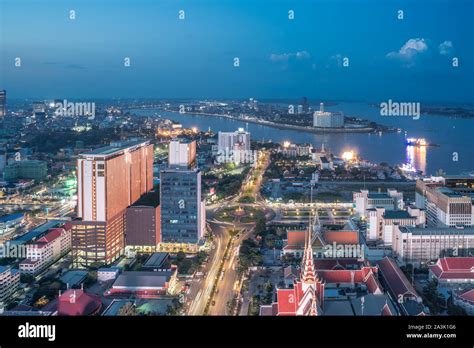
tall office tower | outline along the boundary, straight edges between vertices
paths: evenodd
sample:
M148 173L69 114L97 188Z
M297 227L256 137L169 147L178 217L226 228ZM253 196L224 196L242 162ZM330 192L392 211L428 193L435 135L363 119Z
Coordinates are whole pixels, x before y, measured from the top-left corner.
M195 244L202 238L205 228L205 205L201 195L201 172L198 168L186 169L176 167L163 170L160 173L161 218L161 242L180 244L186 243Z
M6 90L0 90L0 117L5 117L7 113L6 101L7 93L6 95Z
M168 168L160 172L161 219L161 242L181 244L185 243L196 244L202 237L205 226L205 210L204 203L201 196L201 171L195 166L196 160L196 145L195 141L188 143L181 143L177 141L171 141L169 148L169 164Z
M176 140L172 140L169 144L169 152L168 163L170 167L178 166L180 167L193 168L196 163L196 141L186 142L180 142Z
M77 165L78 191L78 220L73 221L72 240L72 252L74 267L81 267L88 266L95 262L108 264L112 262L120 255L124 248L125 214L126 208L134 203L144 194L153 189L153 145L148 141L141 140L116 143L80 155Z

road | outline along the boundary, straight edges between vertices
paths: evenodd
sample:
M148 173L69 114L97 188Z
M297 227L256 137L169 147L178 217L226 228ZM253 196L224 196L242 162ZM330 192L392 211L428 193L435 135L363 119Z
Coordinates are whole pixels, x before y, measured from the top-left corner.
M203 315L204 313L207 302L210 297L213 284L218 274L219 266L224 255L225 247L230 237L226 231L226 226L213 222L209 222L212 231L214 244L209 257L209 260L206 264L203 270L204 276L203 278L194 280L187 298L192 299L188 311L188 315Z
M239 250L241 244L243 240L249 238L253 232L253 224L247 224L252 226L244 227L239 234L233 240L227 257L224 261L224 273L219 280L218 285L218 291L214 298L214 305L210 307L208 314L211 315L231 315L228 311L227 305L240 291L240 278L237 271Z
M223 201L216 205L208 207L207 219L213 238L213 247L208 261L203 271L205 275L202 279L193 280L188 294L189 306L187 311L188 315L227 315L227 303L239 292L235 290L240 278L237 273L239 247L243 240L251 236L255 222L242 223L236 219L232 222L225 222L216 220L217 213L224 208L243 206L251 206L255 208L262 208L266 206L259 195L263 174L269 164L269 152L259 154L257 165L251 170L243 181L242 186L238 194ZM250 196L255 199L255 203L238 203L243 196ZM231 236L230 231L240 231L237 235ZM228 247L227 257L223 257ZM207 312L205 307L209 304ZM215 292L212 291L215 286ZM220 272L221 268L224 272Z

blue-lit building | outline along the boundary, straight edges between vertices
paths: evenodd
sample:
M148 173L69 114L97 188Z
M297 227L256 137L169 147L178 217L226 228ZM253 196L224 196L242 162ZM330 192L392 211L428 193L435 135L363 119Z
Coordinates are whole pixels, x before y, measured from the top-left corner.
M196 166L196 144L194 141L190 143L181 143L176 140L172 140L169 146L168 167L160 171L161 220L161 244L198 244L204 234L205 224L205 206L201 196L201 172Z
M161 218L161 243L182 243L197 244L202 237L205 226L205 207L201 197L201 171L196 168L190 169L178 167L162 170L160 174Z

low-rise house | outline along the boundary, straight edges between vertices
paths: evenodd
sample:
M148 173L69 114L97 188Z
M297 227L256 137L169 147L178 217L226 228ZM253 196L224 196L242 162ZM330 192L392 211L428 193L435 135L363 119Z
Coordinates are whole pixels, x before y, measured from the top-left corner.
M430 279L436 279L440 287L474 287L474 257L445 257L440 259L434 264L429 266L429 275Z

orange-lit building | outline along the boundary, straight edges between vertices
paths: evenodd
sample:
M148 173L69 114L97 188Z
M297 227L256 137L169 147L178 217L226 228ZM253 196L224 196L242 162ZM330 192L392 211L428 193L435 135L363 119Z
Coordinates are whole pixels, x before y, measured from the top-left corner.
M72 240L72 254L75 267L84 267L96 262L108 264L112 262L120 255L124 248L125 210L142 196L153 188L153 145L148 141L139 140L115 143L80 155L77 165L78 191L78 220L73 221Z

